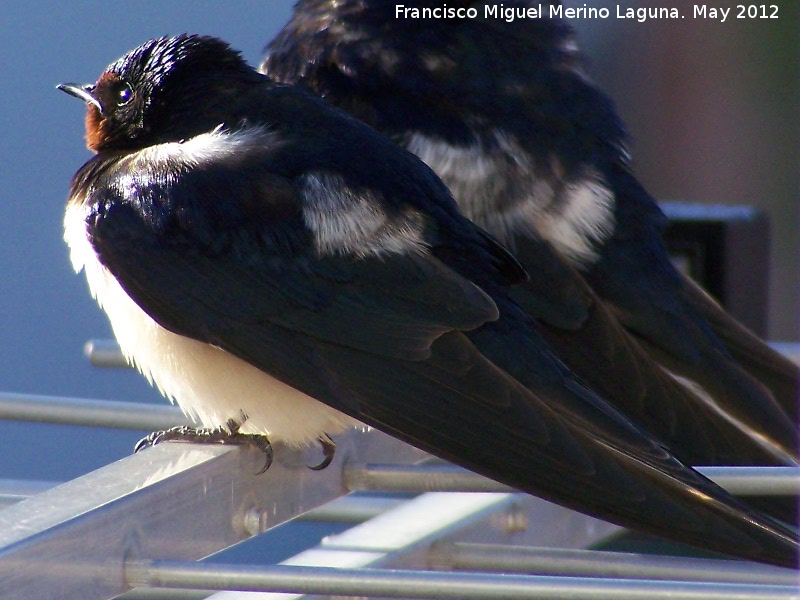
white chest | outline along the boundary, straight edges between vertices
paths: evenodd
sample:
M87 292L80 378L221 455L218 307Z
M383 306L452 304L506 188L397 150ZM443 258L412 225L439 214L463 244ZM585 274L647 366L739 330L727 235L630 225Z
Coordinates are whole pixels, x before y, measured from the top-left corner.
M85 271L91 293L108 315L116 338L127 359L170 400L176 402L189 417L205 426L218 426L230 419L241 420L242 413L247 416L241 432L265 434L272 440L298 445L312 443L323 433L334 434L347 427L357 425L354 420L297 390L217 347L175 334L160 326L131 299L107 269L101 265L86 235L85 209L77 203L70 203L65 216L65 239L70 248L71 261L76 272Z

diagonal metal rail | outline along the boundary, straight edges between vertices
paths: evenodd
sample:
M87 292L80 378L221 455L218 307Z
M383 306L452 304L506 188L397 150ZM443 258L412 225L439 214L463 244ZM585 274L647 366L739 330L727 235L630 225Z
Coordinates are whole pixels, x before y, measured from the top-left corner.
M171 443L158 446L31 497L0 511L0 598L27 600L34 598L80 599L111 598L129 589L123 571L125 560L140 557L151 559L198 560L275 526L349 492L344 486L343 469L347 462L368 456L389 462L412 462L424 457L423 453L378 432L357 432L337 438L337 452L332 464L324 471L313 471L305 466L320 462L317 448L302 451L276 446L274 463L265 474L259 475L265 457L252 448Z

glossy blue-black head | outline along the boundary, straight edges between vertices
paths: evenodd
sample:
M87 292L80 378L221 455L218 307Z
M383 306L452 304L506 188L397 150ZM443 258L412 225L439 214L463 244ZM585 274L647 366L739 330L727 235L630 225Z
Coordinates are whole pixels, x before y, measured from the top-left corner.
M225 122L226 111L242 85L262 78L242 59L240 54L223 41L212 37L184 34L173 37L164 37L148 41L109 65L94 85L60 84L58 88L85 101L87 105L86 131L87 145L92 151L137 149L157 143L185 139Z

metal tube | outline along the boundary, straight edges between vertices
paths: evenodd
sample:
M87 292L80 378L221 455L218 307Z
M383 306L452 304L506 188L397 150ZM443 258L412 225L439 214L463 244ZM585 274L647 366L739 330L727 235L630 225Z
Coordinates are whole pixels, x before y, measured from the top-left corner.
M97 400L24 394L0 393L0 419L113 428L148 431L164 429L174 426L192 424L177 407L162 404L150 404L104 400Z
M524 573L553 576L568 576L734 583L797 586L800 582L800 573L793 570L741 561L647 555L605 551L541 548L488 544L442 542L434 545L430 553L430 563L433 568L453 570Z
M797 496L800 492L800 467L774 467L752 466L722 467L714 466L712 467L697 467L696 470L722 487L732 494L739 496Z
M769 600L800 598L800 590L795 586L732 584L641 580L635 581L586 578L387 570L383 569L347 569L277 565L262 567L239 565L217 565L144 560L127 562L125 572L127 581L130 586L274 592L396 598L511 600L523 599L574 600Z
M345 483L351 491L378 490L400 492L454 491L459 492L506 492L513 491L508 487L454 465L442 464L416 466L371 464L347 466L345 470ZM697 467L698 471L711 479L732 494L741 496L754 495L797 495L800 487L800 467Z
M84 345L84 355L88 358L91 365L102 368L131 368L121 351L117 342L112 339L94 339L87 341Z
M117 597L120 600L206 600L216 592L213 590L191 590L156 588L136 588Z
M457 466L448 464L418 465L387 465L369 464L367 465L346 465L344 472L345 484L350 491L380 491L418 493L438 491L457 492L498 492L503 493L514 492L514 489Z

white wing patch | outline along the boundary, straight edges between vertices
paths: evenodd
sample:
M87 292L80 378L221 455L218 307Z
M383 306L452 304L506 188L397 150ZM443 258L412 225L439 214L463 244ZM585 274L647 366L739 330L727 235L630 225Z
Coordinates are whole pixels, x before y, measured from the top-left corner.
M594 262L599 257L594 244L600 244L613 233L615 222L613 212L614 196L610 189L601 183L599 178L589 176L574 183L567 183L556 204L551 209L543 212L537 222L536 227L542 237L548 240L567 258L574 263L580 265Z
M455 146L440 140L427 137L420 133L416 132L409 135L404 144L406 148L429 166L446 184L457 201L463 213L471 219L477 222L490 213L495 205L495 193L502 191L492 184L503 185L504 181L496 179L502 171L502 165L498 163L497 157L487 152L479 144L463 147Z
M408 136L405 146L433 169L450 189L464 214L505 243L510 243L513 234L534 232L551 243L568 259L579 266L591 263L599 257L595 247L612 235L615 227L613 194L599 174L588 166L584 167L580 177L570 181L545 178L537 175L534 159L524 151L513 137L504 132L495 130L492 148L488 150L479 143L464 147L454 146L441 140L430 138L416 132ZM559 172L557 157L551 157L552 171Z
M425 217L419 212L408 209L397 215L388 216L381 208L380 202L368 191L353 192L339 177L323 173L312 173L300 178L300 195L309 201L304 202L303 211L304 223L314 233L318 254L323 255L342 253L352 253L358 256L377 255L392 253L402 254L410 252L423 254L427 251L423 235Z

